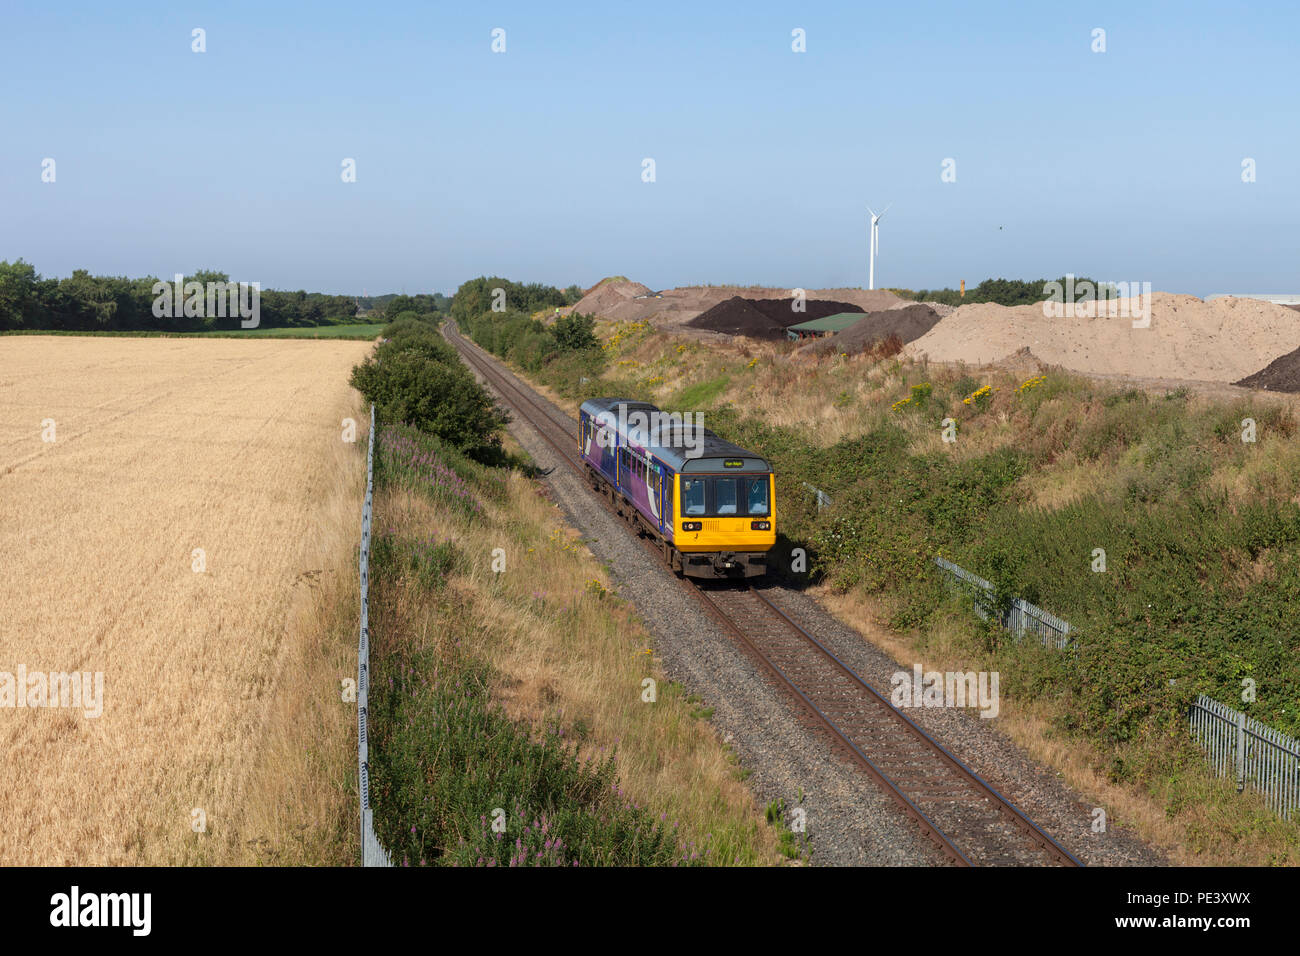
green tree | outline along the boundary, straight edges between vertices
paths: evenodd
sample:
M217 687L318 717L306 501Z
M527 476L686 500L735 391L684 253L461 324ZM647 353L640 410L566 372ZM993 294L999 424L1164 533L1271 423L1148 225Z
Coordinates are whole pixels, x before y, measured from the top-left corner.
M421 330L408 328L397 332L363 363L353 368L351 383L366 399L374 403L380 420L390 423L404 423L436 436L464 453L482 461L495 461L501 454L500 431L508 419L446 343L427 338Z
M30 326L38 311L37 284L38 277L33 266L20 259L15 262L0 261L0 329L20 329Z
M556 344L562 350L577 351L599 347L599 341L594 332L594 316L576 313L558 317L552 329Z

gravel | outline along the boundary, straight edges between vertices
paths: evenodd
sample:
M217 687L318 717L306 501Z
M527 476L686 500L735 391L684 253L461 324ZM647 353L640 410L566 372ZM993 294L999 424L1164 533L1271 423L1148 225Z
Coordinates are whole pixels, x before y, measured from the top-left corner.
M654 640L664 673L715 709L711 721L751 775L747 780L761 808L776 798L805 809L813 865L945 865L939 851L865 773L832 750L829 736L792 705L757 665L705 616L674 576L628 532L625 525L602 507L584 482L531 427L517 417L508 430L541 468L551 470L543 479L566 517L598 559L606 564L619 595L633 603ZM909 715L1088 865L1159 865L1168 861L1129 832L1111 824L1103 835L1091 833L1092 810L1051 771L1042 768L986 720L956 709L909 710ZM768 587L764 593L877 688L888 690L890 674L904 668L853 630L842 625L807 596L782 587ZM534 393L534 398L558 420L572 422L568 415Z
M1128 830L1109 821L1105 833L1092 833L1094 804L1088 803L1064 783L1057 773L1038 764L996 727L996 719L982 719L976 710L955 708L910 708L906 715L999 791L1031 819L1088 866L1144 866L1169 865L1166 857ZM764 594L799 623L870 684L888 695L891 676L898 670L910 671L914 662L901 665L859 633L838 621L808 596L790 588L775 586L764 589Z
M616 592L634 605L653 639L664 673L715 710L710 721L722 739L732 747L742 767L752 771L747 780L760 810L773 800L784 799L787 808L804 807L813 865L942 865L945 861L939 852L862 771L832 753L821 732L810 728L802 712L796 712L747 655L709 620L676 580L627 530L625 525L601 506L589 488L523 420L517 417L507 428L540 468L552 470L544 479L566 517L598 559L607 564Z

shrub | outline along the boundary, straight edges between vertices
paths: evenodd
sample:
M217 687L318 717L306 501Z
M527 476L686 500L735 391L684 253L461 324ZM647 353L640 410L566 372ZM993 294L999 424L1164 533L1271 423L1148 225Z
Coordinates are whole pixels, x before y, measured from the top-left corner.
M493 460L500 456L501 440L499 432L508 419L470 372L452 353L449 360L439 353L451 346L412 334L385 344L363 363L353 369L351 384L368 400L375 404L378 418L385 423L406 423L436 436L478 460Z
M557 318L552 330L556 345L563 350L576 351L599 348L599 342L594 332L594 318L589 315L573 313Z

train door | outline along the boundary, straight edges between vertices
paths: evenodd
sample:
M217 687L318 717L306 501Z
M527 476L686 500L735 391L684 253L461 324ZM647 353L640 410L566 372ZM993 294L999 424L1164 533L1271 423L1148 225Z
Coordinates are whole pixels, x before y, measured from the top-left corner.
M600 447L600 469L611 481L617 481L617 460L616 433L604 425L597 425L596 439Z
M674 472L665 468L661 477L662 503L661 515L664 529L671 529L673 524Z
M661 466L656 463L646 463L645 468L645 474L647 485L647 499L657 526L661 531L663 527L662 510L662 483Z

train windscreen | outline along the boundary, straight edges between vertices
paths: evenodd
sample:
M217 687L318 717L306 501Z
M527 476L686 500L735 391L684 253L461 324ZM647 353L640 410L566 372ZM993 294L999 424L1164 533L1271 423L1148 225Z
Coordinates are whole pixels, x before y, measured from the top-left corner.
M682 477L681 483L682 517L722 517L743 515L754 516L767 516L770 512L769 475L757 476L690 478Z

